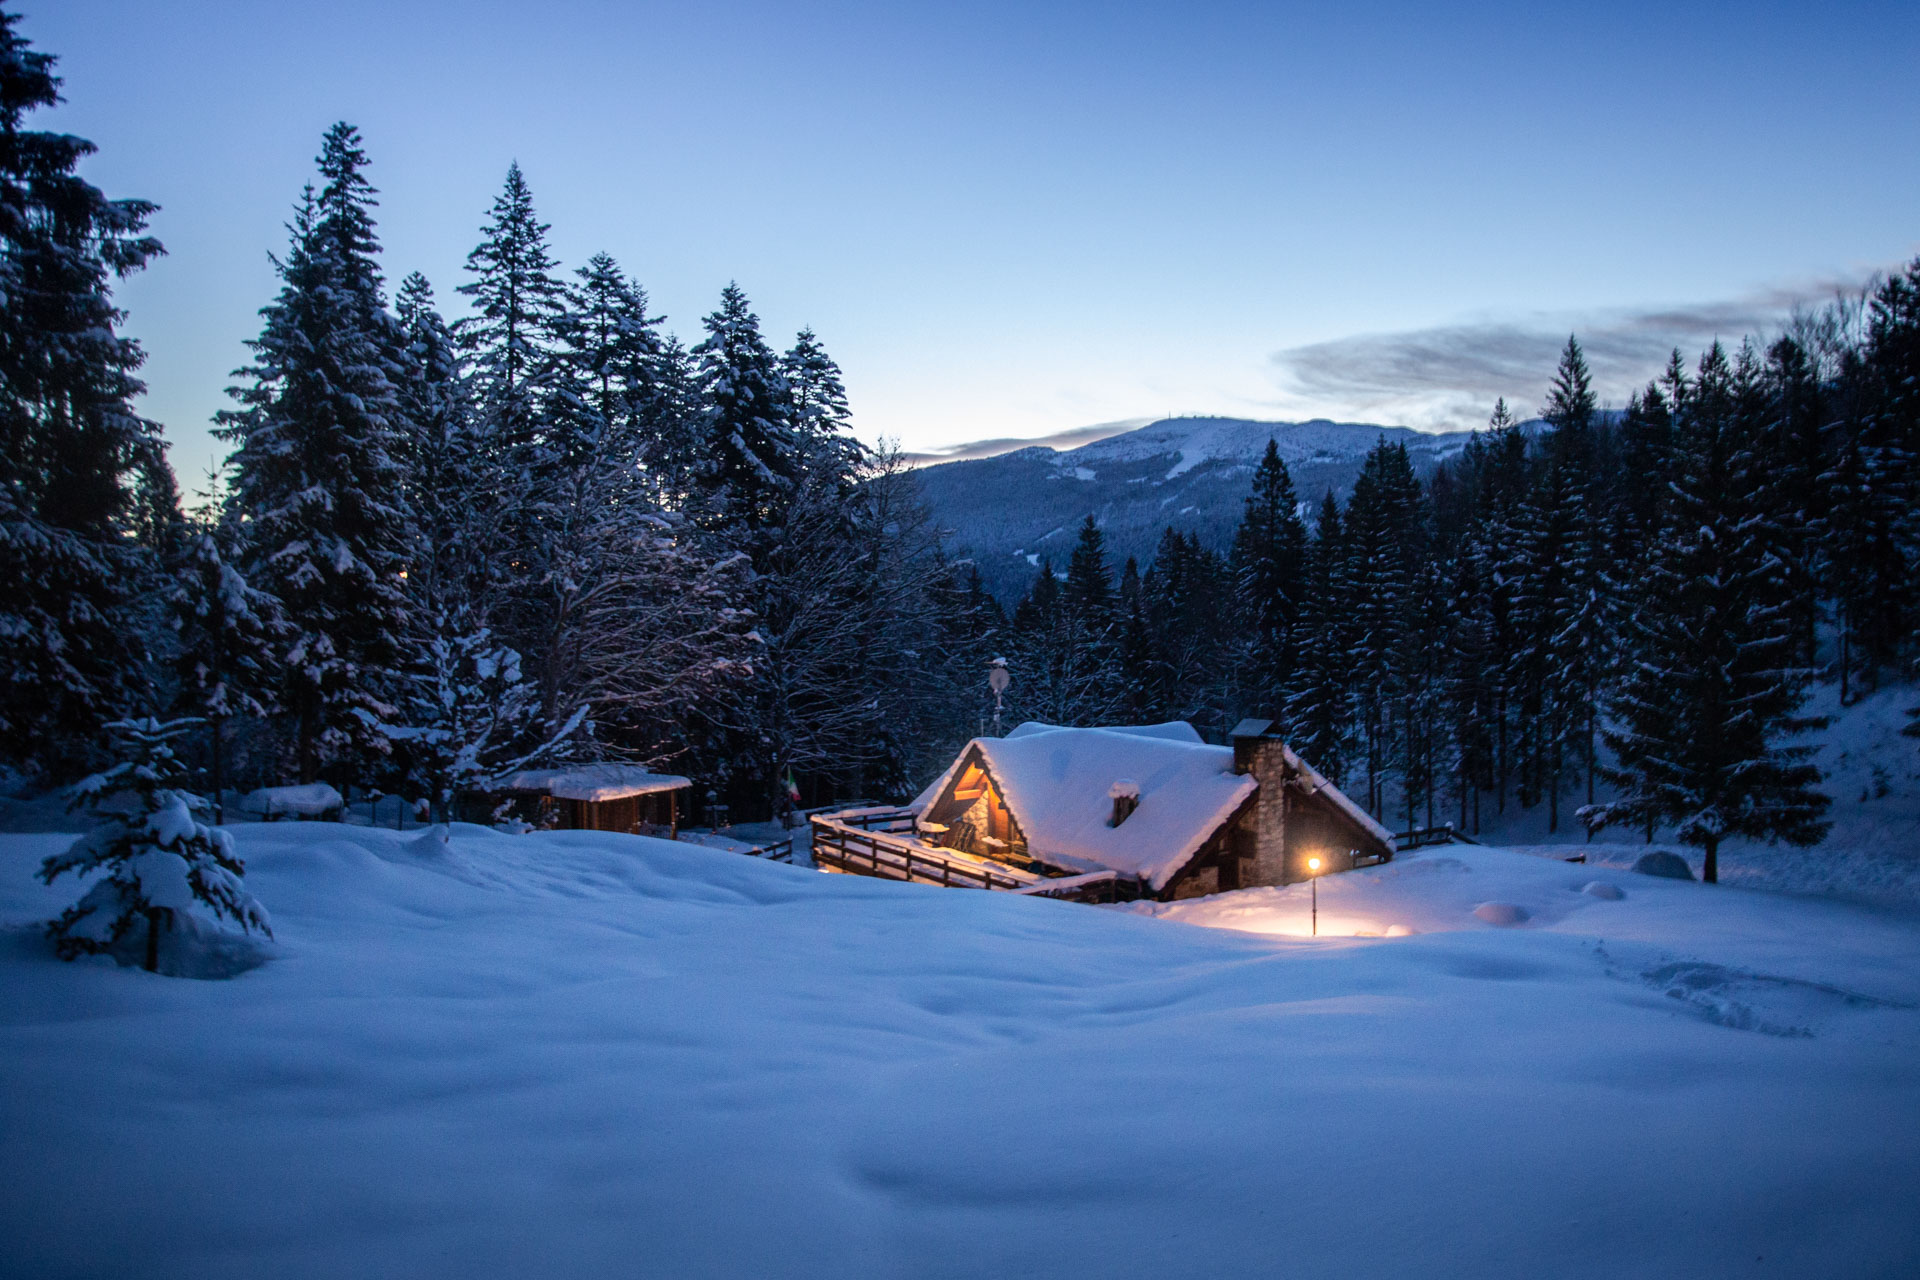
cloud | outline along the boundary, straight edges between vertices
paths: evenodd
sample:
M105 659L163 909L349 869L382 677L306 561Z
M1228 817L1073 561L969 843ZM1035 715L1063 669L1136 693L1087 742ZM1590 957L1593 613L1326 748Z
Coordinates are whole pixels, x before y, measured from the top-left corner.
M1593 374L1596 394L1617 407L1657 373L1676 347L1690 360L1717 338L1728 343L1777 330L1797 309L1813 308L1862 288L1872 277L1812 281L1800 286L1771 288L1737 299L1693 305L1577 314L1552 313L1394 333L1360 335L1287 349L1271 356L1271 365L1290 411L1398 422L1430 429L1483 425L1496 397L1505 397L1518 416L1530 416L1542 400L1569 333L1577 335Z
M963 443L919 452L903 452L901 456L910 466L923 466L946 462L984 458L1030 447L1041 446L1064 450L1088 444L1136 429L1154 419L1136 418L1075 428L1033 438L1004 437Z

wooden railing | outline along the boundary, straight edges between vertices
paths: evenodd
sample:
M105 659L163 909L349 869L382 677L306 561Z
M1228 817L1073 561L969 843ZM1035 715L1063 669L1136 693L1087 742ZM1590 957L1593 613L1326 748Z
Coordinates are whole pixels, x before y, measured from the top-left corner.
M1012 891L1023 895L1048 897L1093 904L1135 901L1148 896L1147 886L1138 878L1111 869L1087 874L1049 879Z
M1403 851L1425 847L1453 843L1476 844L1480 842L1458 831L1450 824L1438 826L1419 828L1396 834L1395 843L1397 849Z
M1018 890L1043 881L1041 876L927 844L889 831L863 829L834 817L816 815L810 818L813 831L813 858L816 866L881 878L957 887L996 890Z

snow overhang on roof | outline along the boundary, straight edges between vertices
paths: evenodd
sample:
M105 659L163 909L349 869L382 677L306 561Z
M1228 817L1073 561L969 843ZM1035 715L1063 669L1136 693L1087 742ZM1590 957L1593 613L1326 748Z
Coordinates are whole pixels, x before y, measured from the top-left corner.
M1396 847L1395 836L1293 751L1291 747L1283 743L1282 747L1287 764L1299 772L1310 794L1320 794L1363 828L1380 840L1390 851Z
M605 763L548 769L523 770L500 779L496 785L503 790L543 791L556 798L590 802L599 802L688 788L693 784L685 777L655 774L639 766Z
M1027 842L1029 855L1056 866L1083 871L1112 870L1140 877L1158 891L1173 878L1259 787L1254 777L1234 774L1232 749L1204 744L1189 725L1167 725L1082 729L1027 724L1005 738L972 740ZM1137 785L1139 803L1119 827L1111 826L1113 785L1125 781ZM966 752L913 803L920 813L945 789Z

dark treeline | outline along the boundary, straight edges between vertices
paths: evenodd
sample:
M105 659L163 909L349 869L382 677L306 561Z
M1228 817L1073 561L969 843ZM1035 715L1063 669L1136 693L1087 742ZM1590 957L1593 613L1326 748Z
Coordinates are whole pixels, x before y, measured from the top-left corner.
M1259 464L1239 531L1223 552L1169 527L1145 572L1129 559L1115 578L1091 516L1063 576L1045 563L1005 630L1021 715L1070 723L1187 718L1217 740L1243 714L1276 720L1301 752L1379 816L1407 828L1450 821L1469 831L1510 808L1544 807L1549 830L1572 821L1674 835L1705 850L1710 874L1722 838L1819 839L1825 804L1803 735L1820 726L1797 711L1814 679L1837 681L1842 702L1911 673L1920 560L1920 262L1853 303L1801 318L1768 346L1712 347L1691 368L1679 356L1619 414L1599 411L1578 341L1569 340L1535 431L1522 430L1502 403L1464 451L1421 482L1401 445L1377 445L1343 508L1330 494L1303 506L1275 449Z

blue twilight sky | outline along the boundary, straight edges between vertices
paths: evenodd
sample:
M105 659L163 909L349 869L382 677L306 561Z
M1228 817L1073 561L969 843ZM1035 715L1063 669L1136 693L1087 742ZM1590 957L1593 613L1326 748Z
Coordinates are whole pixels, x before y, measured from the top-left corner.
M1920 4L1520 5L585 3L225 3L218 0L15 0L27 38L60 56L68 104L40 120L98 143L85 172L112 195L153 198L169 255L120 291L149 357L146 411L166 424L184 485L195 488L220 450L204 429L275 285L268 259L330 121L360 125L373 161L389 280L421 269L456 315L462 264L510 160L520 160L565 265L613 252L690 343L727 280L738 279L779 344L810 323L845 369L860 433L922 450L1173 412L1346 417L1432 427L1482 422L1496 393L1535 408L1567 330L1580 329L1616 402L1673 346L1736 335L1920 253Z

